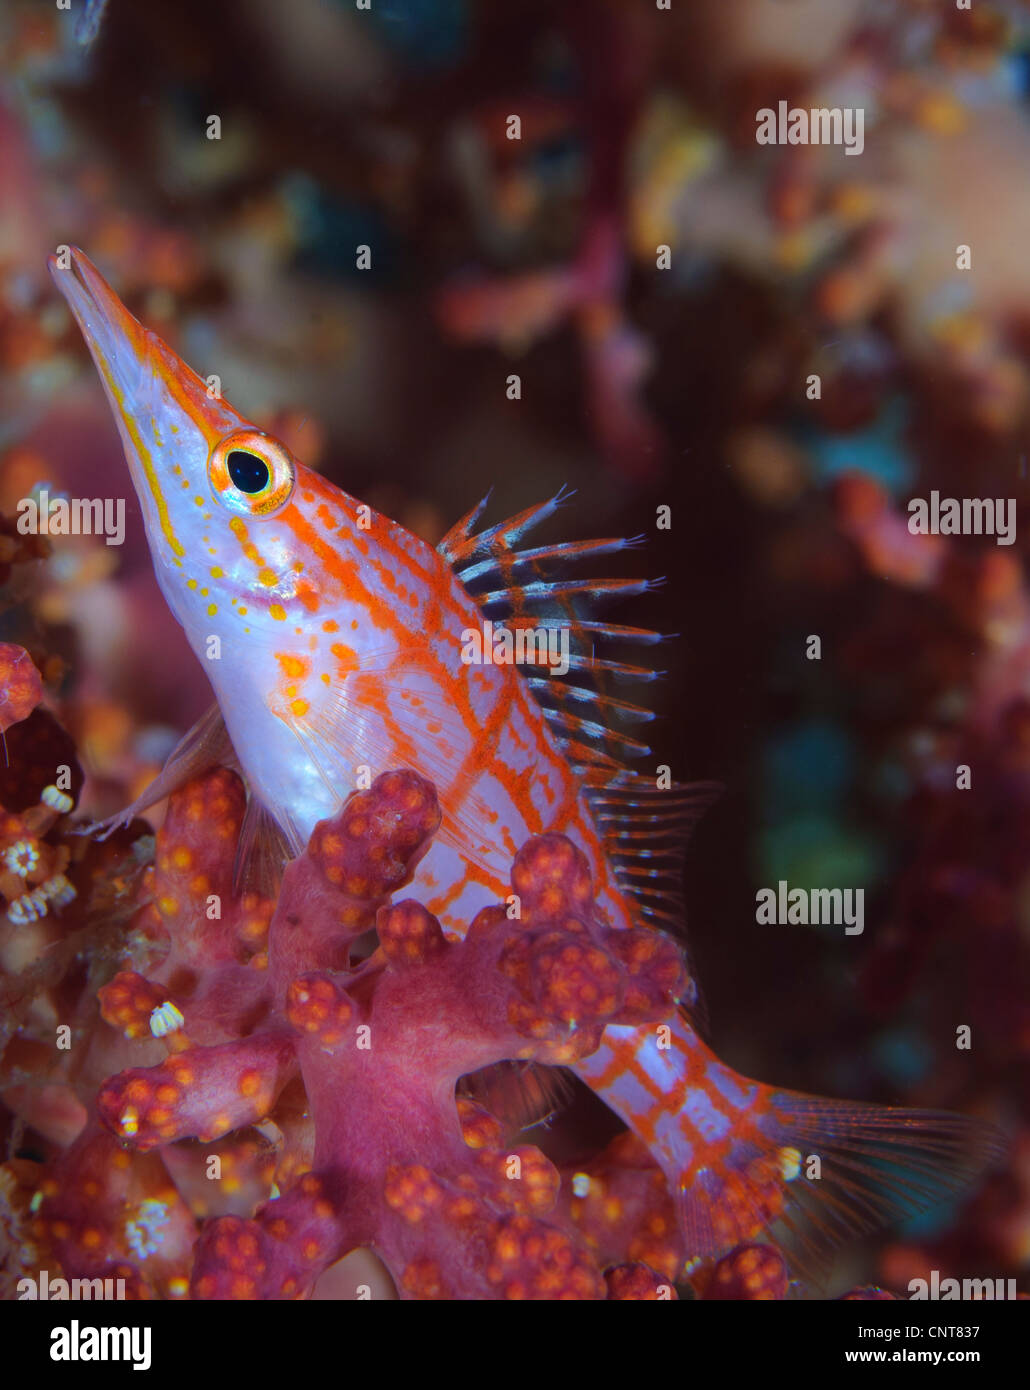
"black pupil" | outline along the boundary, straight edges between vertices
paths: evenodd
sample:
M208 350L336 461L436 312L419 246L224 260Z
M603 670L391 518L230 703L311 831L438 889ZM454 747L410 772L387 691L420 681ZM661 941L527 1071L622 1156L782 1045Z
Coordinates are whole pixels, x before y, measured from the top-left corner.
M226 462L228 471L233 484L242 492L252 494L262 491L268 484L270 475L267 464L260 458L246 451L234 450L229 453Z

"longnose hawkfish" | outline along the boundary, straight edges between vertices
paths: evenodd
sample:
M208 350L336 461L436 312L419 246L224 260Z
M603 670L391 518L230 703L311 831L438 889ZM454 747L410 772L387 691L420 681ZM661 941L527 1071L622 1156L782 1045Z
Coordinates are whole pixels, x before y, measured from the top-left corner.
M88 343L118 424L162 592L212 682L218 704L187 735L149 791L124 814L137 814L212 762L236 760L251 797L240 852L257 860L277 840L285 858L301 852L317 822L335 812L364 776L407 764L434 779L443 811L442 831L420 867L413 889L451 932L459 932L485 902L504 898L512 855L530 835L563 832L585 853L610 924L674 931L680 908L680 857L686 833L711 795L711 785L679 784L660 790L654 778L627 770L626 757L650 751L622 729L624 719L647 720L650 711L609 694L612 680L651 679L648 667L595 658L595 646L612 640L654 644L656 633L597 621L588 600L645 590L646 582L555 578L553 566L624 550L622 539L526 548L526 534L556 511L561 496L479 531L480 503L434 548L296 461L281 443L251 425L130 314L85 255L74 249L64 269L51 257L51 270ZM768 1230L790 1250L804 1252L928 1203L970 1179L997 1150L995 1132L962 1115L817 1099L747 1079L720 1061L698 1034L697 1000L691 992L669 1026L608 1026L599 1049L575 1070L648 1146L676 1195L686 1248L696 1258L712 1256ZM487 620L510 633L533 624L562 631L571 651L567 679L511 662L462 661L462 649Z

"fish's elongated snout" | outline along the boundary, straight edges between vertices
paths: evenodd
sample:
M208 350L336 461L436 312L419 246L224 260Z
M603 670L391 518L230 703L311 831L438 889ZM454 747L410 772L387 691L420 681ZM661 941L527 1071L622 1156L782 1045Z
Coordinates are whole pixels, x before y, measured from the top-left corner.
M220 438L248 423L216 393L209 393L204 382L162 340L135 319L88 257L78 247L63 247L47 261L54 283L68 304L94 360L119 431L132 480L141 503L156 566L163 561L179 567L190 537L196 531L195 504L207 507L210 498L207 461Z
M129 312L104 278L84 253L78 247L72 247L48 258L48 268L56 286L65 299L81 331L114 406L119 411L124 409L128 398L139 386L143 377L149 334Z

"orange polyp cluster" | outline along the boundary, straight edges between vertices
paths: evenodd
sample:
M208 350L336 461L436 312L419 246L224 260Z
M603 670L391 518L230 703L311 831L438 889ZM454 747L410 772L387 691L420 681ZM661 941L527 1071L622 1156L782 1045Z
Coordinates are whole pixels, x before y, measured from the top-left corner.
M312 1173L303 1176L285 1196L265 1204L251 1220L227 1215L206 1224L195 1251L191 1295L200 1300L281 1300L306 1296L318 1274L348 1249L339 1212L342 1198L329 1182Z
M602 1275L585 1250L568 1234L554 1226L545 1226L520 1213L499 1222L492 1237L486 1275L487 1281L497 1289L497 1297L509 1300L576 1300L605 1298L606 1289Z
M748 1239L758 1235L782 1213L786 1202L784 1175L777 1159L770 1156L759 1156L742 1171L725 1174L720 1190L720 1201L713 1213L713 1227L724 1244L743 1236Z
M211 972L220 962L249 963L260 968L274 902L249 891L237 896L233 891L236 848L246 809L246 793L240 778L229 769L217 768L172 794L166 818L158 835L154 863L144 882L150 903L141 914L140 922L156 939L169 942L169 951L159 975L171 976L180 967Z
M718 1261L706 1280L702 1282L703 1295L706 1299L761 1301L785 1299L789 1284L787 1269L780 1253L771 1246L763 1244L741 1244Z
M464 1140L467 1146L475 1150L499 1146L503 1133L503 1128L498 1120L480 1105L468 1097L459 1097L457 1101L458 1116Z
M387 1205L410 1223L420 1222L439 1207L443 1198L442 1189L425 1165L416 1164L407 1166L394 1165L387 1170L384 1188L384 1197Z
M369 901L384 898L410 881L422 848L439 827L441 815L432 785L408 770L383 774L372 789L353 793L338 818L318 824L312 834L307 854L326 880L348 897ZM372 855L371 847L381 851Z
M610 931L595 920L590 906L591 882L586 860L577 848L560 836L542 836L529 841L514 858L512 881L522 904L522 931L510 936L499 956L498 967L517 989L508 1006L507 1020L517 1032L538 1041L552 1044L547 1060L566 1063L587 1055L597 1048L604 1025L611 1023L655 1021L668 1016L671 1002L687 987L687 977L679 954L672 943L656 937L654 945L637 939L648 934L632 930ZM472 926L480 930L502 919L482 914Z
M591 903L593 889L588 865L584 857L567 838L556 835L538 836L517 854L512 868L512 888L521 899L523 920L531 923L536 915L552 920L564 911L572 912Z
M679 1279L683 1266L685 1252L672 1200L663 1174L639 1139L630 1132L618 1136L598 1157L567 1174L563 1196L573 1222L603 1264L620 1260L646 1265L668 1283Z
M122 971L98 991L102 1018L130 1039L151 1037L151 1014L168 998L164 987L153 983L135 971Z
M377 919L377 928L381 949L394 967L422 965L445 947L445 938L438 922L421 904L410 900L382 910Z
M220 1278L212 1274L195 1274L192 1291L195 1298L208 1299L218 1295L235 1300L251 1300L258 1296L259 1280L266 1272L267 1263L258 1257L259 1243L252 1222L231 1216L219 1218L209 1231L217 1224L217 1234L208 1240L209 1247L218 1258Z
M585 1018L609 1018L620 1006L622 994L620 972L609 954L575 937L571 931L551 933L539 943L533 954L531 969L533 994L547 1013L568 1024L575 1024Z
M531 1215L544 1215L554 1208L562 1179L557 1169L537 1147L524 1144L509 1151L498 1149L478 1154L480 1170L492 1179L492 1197L498 1203Z
M332 1047L341 1042L355 1012L352 1002L341 986L326 973L310 972L293 979L287 992L286 1015L291 1025L300 1031L317 1037L323 1046Z
M452 1295L443 1281L440 1268L436 1261L426 1258L414 1260L404 1269L401 1280L401 1288L411 1298L426 1301L436 1301L450 1299Z
M177 1297L176 1284L185 1284L196 1231L195 1221L156 1155L141 1155L130 1161L129 1155L119 1151L115 1140L92 1123L58 1162L54 1171L40 1185L42 1200L33 1227L36 1240L48 1244L68 1277L125 1279L126 1298Z
M630 929L612 935L608 948L622 965L625 980L620 1022L633 1023L652 1021L667 998L682 999L687 992L689 981L682 954L673 942L654 930Z

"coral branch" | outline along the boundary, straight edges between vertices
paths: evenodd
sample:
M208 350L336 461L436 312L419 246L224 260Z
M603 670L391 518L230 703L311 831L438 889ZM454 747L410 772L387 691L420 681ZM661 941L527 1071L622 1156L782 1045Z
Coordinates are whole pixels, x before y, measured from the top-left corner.
M410 879L441 820L434 786L410 769L385 774L315 829L308 849L287 867L276 905L231 890L246 798L236 774L219 768L173 794L134 926L136 951L97 993L107 1041L98 1056L139 1059L103 1080L96 1097L96 1119L48 1177L41 1227L67 1269L127 1265L140 1295L182 1296L185 1276L198 1299L290 1299L307 1297L328 1267L357 1247L373 1246L404 1298L663 1299L681 1255L657 1235L651 1171L631 1210L650 1223L648 1238L602 1238L561 1200L560 1172L536 1146L507 1139L503 1121L455 1090L461 1077L503 1064L564 1064L596 1050L608 1024L659 1021L670 1016L688 980L676 946L656 933L611 929L594 909L591 877L584 856L564 837L550 834L528 841L514 858L511 907L484 908L462 939L449 939L422 903L391 899ZM138 1210L129 1230L111 1231L117 1194ZM180 1144L184 1139L205 1144L203 1177ZM154 1264L174 1224L175 1269ZM193 1220L176 1187L205 1224L188 1259ZM256 1151L245 1135L255 1124L271 1147ZM100 1169L118 1175L106 1196ZM221 1171L241 1154L238 1179ZM83 1198L93 1192L96 1234ZM374 926L378 946L357 943ZM605 1282L608 1261L622 1266Z

